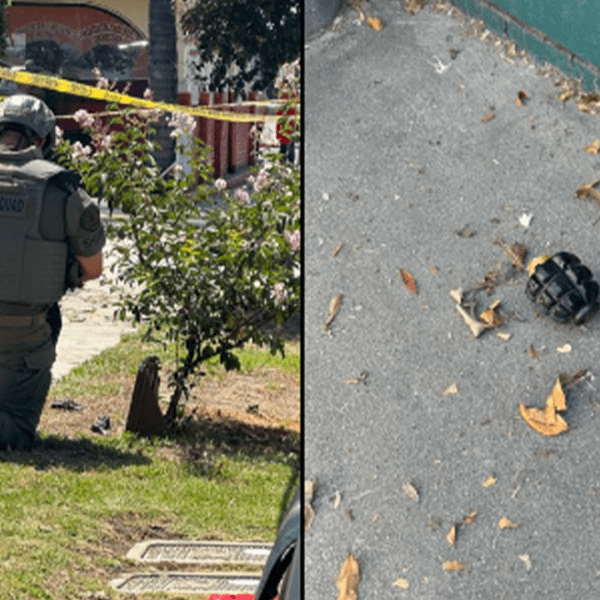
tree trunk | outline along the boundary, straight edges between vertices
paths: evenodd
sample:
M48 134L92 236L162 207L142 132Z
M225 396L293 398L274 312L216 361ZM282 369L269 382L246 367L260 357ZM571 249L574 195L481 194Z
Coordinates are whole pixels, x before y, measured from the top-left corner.
M149 32L150 36L148 72L149 86L153 92L155 100L176 103L178 90L177 69L176 25L175 21L174 4L171 0L149 0ZM157 132L154 139L161 147L153 154L161 170L168 168L175 160L175 142L170 136L170 131L166 119L162 118L156 125Z

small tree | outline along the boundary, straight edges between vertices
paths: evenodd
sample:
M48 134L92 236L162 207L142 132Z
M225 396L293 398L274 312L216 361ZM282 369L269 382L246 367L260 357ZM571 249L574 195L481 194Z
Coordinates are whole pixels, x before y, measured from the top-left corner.
M212 188L207 148L197 139L191 152L192 172L186 177L179 169L171 179L163 179L152 156L153 144L149 142L155 111L121 112L107 121L79 110L75 117L91 136L91 145L62 143L58 151L64 165L79 172L89 193L125 213L126 219L115 218L108 227L108 236L114 240L119 259L115 266L119 280L130 286L120 302L119 315L124 319L127 314L148 325L146 336L160 329L178 348L177 365L168 382L173 389L166 417L171 424L176 418L181 398L188 395L193 376L204 361L217 356L227 370L241 366L233 351L250 341L268 346L273 353L284 352L283 338L277 327L299 310L300 288L300 178L298 169L273 160L252 179L253 192L240 188L233 197L226 193L222 179ZM179 114L172 120L173 136L180 140L194 128L195 119Z
M211 92L229 87L237 93L243 92L246 84L250 83L253 90L265 90L272 83L281 65L295 60L300 53L301 43L301 0L200 0L183 14L181 21L183 31L197 43L201 66L212 65L210 75L205 79L198 73L198 79L209 87Z

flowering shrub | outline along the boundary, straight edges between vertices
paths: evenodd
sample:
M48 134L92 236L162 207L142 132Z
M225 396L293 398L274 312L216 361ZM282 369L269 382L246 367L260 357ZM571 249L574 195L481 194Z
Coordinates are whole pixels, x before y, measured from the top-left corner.
M249 341L268 346L273 353L285 351L280 326L299 310L300 285L300 177L298 169L273 160L256 175L254 193L240 190L231 198L222 179L217 180L213 187L207 148L197 139L189 155L193 168L187 176L179 170L176 177L162 178L152 155L152 119L157 116L149 111L115 111L109 119L78 111L75 117L91 137L90 147L62 142L58 149L60 163L80 174L87 191L112 209L120 209L126 218L115 217L108 225L107 232L120 256L115 268L118 279L126 285L118 309L121 319L131 314L136 321L148 324L147 337L157 330L164 331L168 340L176 342L178 350L177 367L169 380L173 390L167 416L170 423L176 419L181 398L187 395L201 364L216 355L228 370L241 366L232 351ZM171 121L177 139L191 131L195 123L187 117L175 115Z

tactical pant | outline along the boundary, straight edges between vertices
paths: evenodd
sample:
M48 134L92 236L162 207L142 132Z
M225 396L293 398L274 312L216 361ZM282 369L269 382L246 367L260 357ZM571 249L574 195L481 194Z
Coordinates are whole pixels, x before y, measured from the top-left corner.
M51 382L51 368L56 356L51 326L48 322L39 324L15 327L0 324L0 449L31 449L37 427Z

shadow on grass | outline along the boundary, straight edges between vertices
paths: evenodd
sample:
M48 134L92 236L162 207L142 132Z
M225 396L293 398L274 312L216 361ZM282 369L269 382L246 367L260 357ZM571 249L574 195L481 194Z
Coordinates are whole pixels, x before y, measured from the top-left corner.
M270 428L246 423L226 418L217 420L203 416L192 416L177 424L170 437L179 444L185 455L185 459L193 459L200 451L209 450L214 453L230 456L242 455L280 462L282 455L299 454L300 450L300 437L298 433L281 428Z
M82 472L95 469L101 470L122 468L133 465L148 465L153 461L139 452L131 452L108 446L104 444L97 444L92 440L84 438L74 440L55 436L50 436L36 440L31 452L11 451L0 451L0 463L9 462L32 466L38 470L45 470L58 467L66 468L78 472Z

